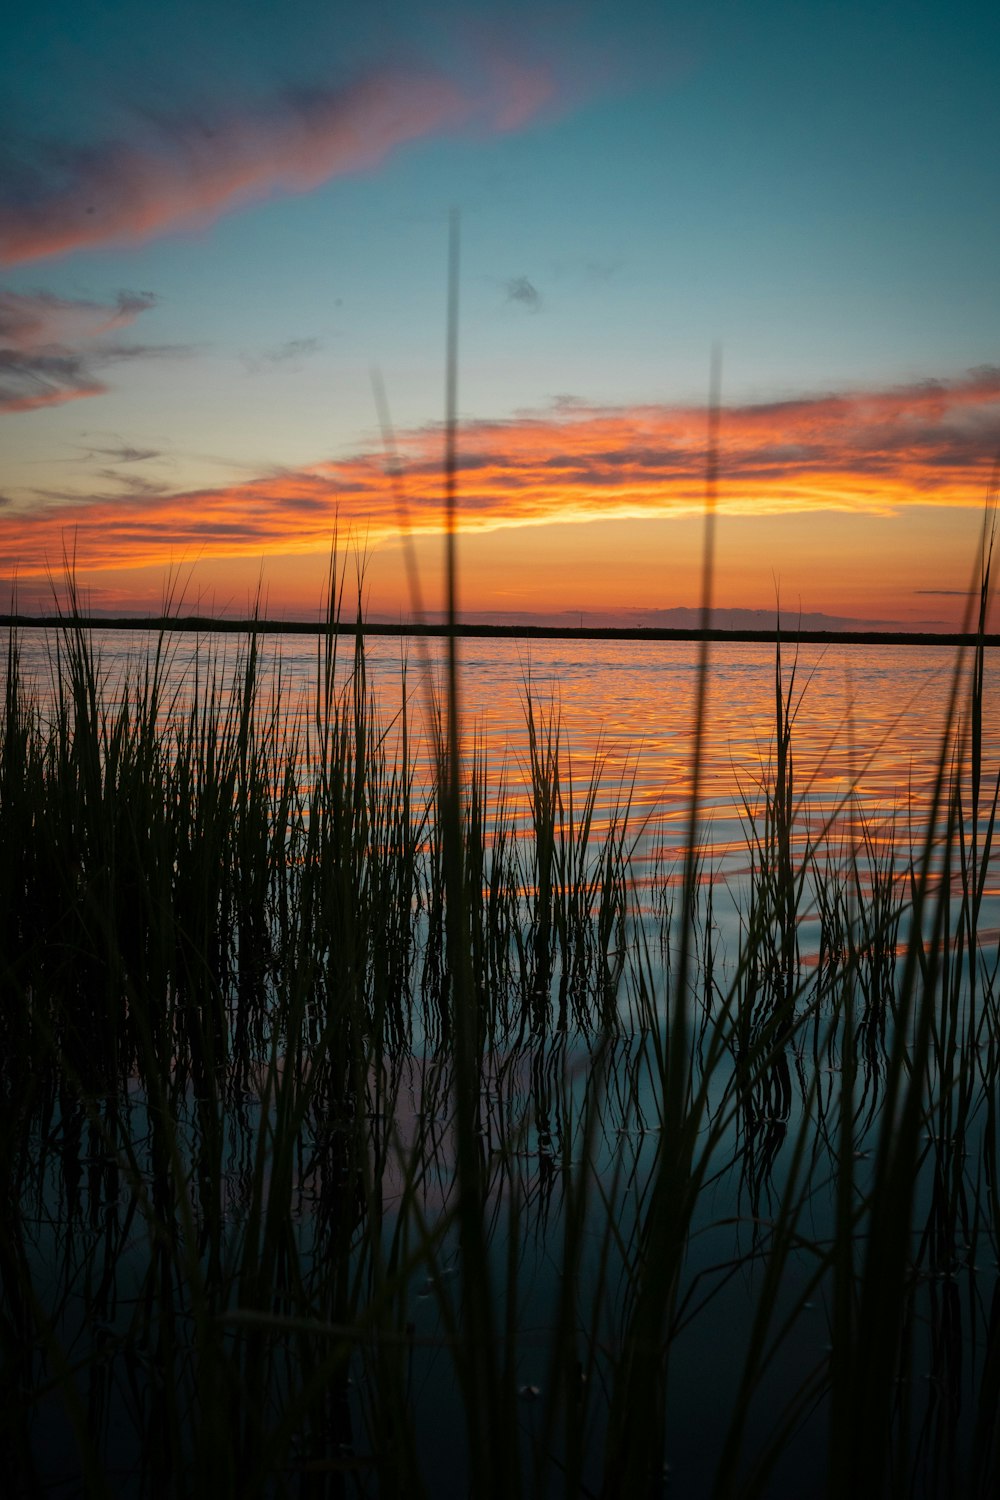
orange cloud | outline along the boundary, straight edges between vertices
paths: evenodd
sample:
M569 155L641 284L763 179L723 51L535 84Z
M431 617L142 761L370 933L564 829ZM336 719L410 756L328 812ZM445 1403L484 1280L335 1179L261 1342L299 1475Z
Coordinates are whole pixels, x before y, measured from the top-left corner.
M491 63L488 76L473 98L441 73L380 70L341 89L311 89L290 93L262 110L213 119L180 119L148 124L138 144L120 142L56 153L17 194L0 200L0 265L25 262L99 245L143 241L174 228L206 224L225 212L276 191L305 192L336 176L376 167L397 146L432 134L470 126L502 131L520 128L551 96L555 87L545 69L519 67L507 61Z
M723 412L719 507L731 515L786 515L822 510L887 515L909 504L980 505L1000 442L1000 369L981 369L956 382L925 382L902 388L732 407ZM240 484L179 494L81 497L0 515L0 568L27 576L41 572L61 555L64 537L74 535L79 566L106 568L141 567L174 558L291 555L326 550L335 524L374 544L398 534L396 503L379 455L362 454ZM460 527L468 533L558 523L692 515L703 507L705 415L689 407L590 408L582 405L467 424L460 431ZM400 436L398 450L411 527L418 535L442 529L441 476L442 432L432 426Z

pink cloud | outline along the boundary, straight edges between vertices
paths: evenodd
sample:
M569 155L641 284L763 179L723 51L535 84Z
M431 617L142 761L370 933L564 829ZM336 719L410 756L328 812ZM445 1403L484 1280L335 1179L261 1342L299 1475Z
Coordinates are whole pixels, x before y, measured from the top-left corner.
M78 362L71 360L41 362L37 360L7 361L0 350L0 413L10 414L27 412L104 394L108 387L100 381L88 377Z
M492 63L493 80L492 91L493 124L499 132L515 131L524 127L551 100L553 93L553 81L548 69L540 65L521 66L496 53Z
M139 242L176 228L206 224L233 209L277 191L301 194L339 175L373 169L398 147L433 134L474 127L497 131L521 128L553 94L554 86L546 69L491 62L487 84L473 97L441 73L381 70L340 89L313 89L288 95L260 111L199 120L187 119L150 124L136 144L116 141L62 155L49 175L39 173L32 190L0 204L0 264L22 263L98 245Z
M73 346L125 328L156 303L152 294L121 292L114 304L65 299L41 291L23 294L0 290L0 413L23 413L105 393L107 386L94 374L93 363L112 356L107 349L93 348L85 352Z
M42 291L19 294L0 289L0 346L21 351L35 350L54 345L62 345L120 330L134 322L140 313L154 306L156 299L152 294L121 292L114 304L104 304L86 300L63 299Z

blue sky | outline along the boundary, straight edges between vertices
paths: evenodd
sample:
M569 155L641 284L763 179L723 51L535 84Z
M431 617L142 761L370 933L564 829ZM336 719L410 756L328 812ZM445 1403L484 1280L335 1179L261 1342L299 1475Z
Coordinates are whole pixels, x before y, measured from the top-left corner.
M153 523L161 497L197 494L374 451L378 438L368 370L381 368L399 431L414 434L440 418L443 394L446 215L455 204L462 217L460 409L470 423L549 415L572 403L603 411L704 403L712 343L723 346L725 403L739 406L950 384L1000 360L997 59L1000 55L1000 13L974 5L742 5L265 6L78 4L25 6L9 21L0 69L0 391L3 572L38 570L37 520L99 530L100 505L127 501ZM971 504L1000 436L996 397L987 392L959 421L968 441L957 476L952 442L942 508ZM818 609L835 605L796 552L795 583ZM733 603L757 604L764 584L756 573ZM156 571L155 527L136 563ZM206 532L208 554L224 556L224 533ZM163 527L163 560L177 558L175 535ZM913 503L935 504L925 472ZM109 569L98 547L90 560L108 588Z

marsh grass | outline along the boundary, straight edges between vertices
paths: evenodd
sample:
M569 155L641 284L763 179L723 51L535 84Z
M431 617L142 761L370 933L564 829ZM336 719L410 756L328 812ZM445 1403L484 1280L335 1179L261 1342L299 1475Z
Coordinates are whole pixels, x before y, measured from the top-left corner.
M749 865L735 951L721 949L693 801L684 865L652 889L632 878L631 772L611 786L600 756L586 773L569 756L557 707L524 686L525 743L494 776L488 745L462 736L456 660L422 724L403 669L399 711L386 720L370 686L361 630L345 648L346 572L333 562L313 693L295 698L253 632L229 658L205 642L179 674L168 632L114 674L102 664L71 584L44 694L26 679L18 633L8 635L0 762L0 1089L0 1332L5 1387L0 1436L14 1490L24 1494L223 1495L990 1495L996 1490L1000 1351L996 1094L1000 1064L996 947L979 933L993 862L998 780L983 750L984 644L993 549L984 539L976 647L955 669L929 800L914 828L864 815L854 789L817 817L795 759L799 665L776 652L772 752L743 801ZM706 654L699 671L699 727L711 678Z

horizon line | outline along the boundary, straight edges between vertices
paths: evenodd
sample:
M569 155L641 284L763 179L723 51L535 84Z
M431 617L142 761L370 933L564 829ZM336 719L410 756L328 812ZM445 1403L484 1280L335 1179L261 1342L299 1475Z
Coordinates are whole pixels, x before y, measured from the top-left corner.
M457 622L453 630L447 623L322 620L313 622L258 617L226 618L198 615L100 616L72 614L36 615L0 613L0 629L86 629L90 630L312 635L327 634L396 637L464 638L713 642L776 644L781 641L798 644L896 645L913 646L1000 646L1000 634L954 631L937 631L805 629L752 629L588 626L508 625Z

